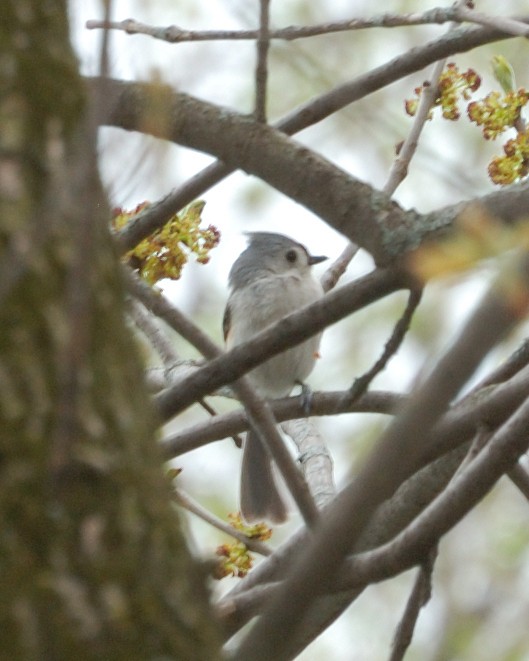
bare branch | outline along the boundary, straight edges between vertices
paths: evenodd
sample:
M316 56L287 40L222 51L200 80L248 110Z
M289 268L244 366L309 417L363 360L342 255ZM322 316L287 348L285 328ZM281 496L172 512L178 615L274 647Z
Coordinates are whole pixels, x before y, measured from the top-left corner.
M233 169L221 162L217 161L208 166L181 185L156 202L141 210L121 231L113 234L120 252L124 253L132 249L142 240L164 225L174 215L210 188L233 172Z
M170 368L180 361L177 353L165 334L161 330L146 310L137 303L131 302L129 309L129 313L136 326L141 330L159 356L163 364L166 368Z
M258 38L256 43L257 49L257 60L255 76L255 105L254 114L256 121L266 123L267 111L268 60L268 56L270 45L269 22L269 10L270 0L260 0L260 12Z
M410 326L414 314L422 298L422 290L416 288L410 290L408 301L405 309L402 315L395 325L392 334L386 343L382 354L370 369L364 374L356 379L350 389L350 397L353 402L356 399L366 391L372 381L380 372L384 370L388 362L397 352L401 345Z
M244 409L216 416L215 420L210 420L195 425L163 439L162 444L164 455L167 459L174 458L211 442L223 439L235 433L241 433L248 430L249 422ZM404 400L404 396L386 392L368 392L353 403L349 402L348 391L313 393L311 403L311 415L332 415L345 412L366 412L386 414L394 413ZM305 413L303 396L301 396L269 401L276 421L281 422L292 419L300 419Z
M466 453L466 448L463 446L422 469L403 484L389 501L383 504L377 511L359 540L357 546L358 552L372 550L389 541L415 519L429 502L444 490ZM305 632L297 638L288 638L291 643L290 653L293 657L344 611L360 593L367 582L353 583L354 572L347 572L350 587L346 590L318 600L305 619ZM306 530L302 530L292 536L287 543L274 552L273 563L266 561L260 564L245 580L244 585L238 584L224 599L233 604L241 594L245 594L255 587L278 580L285 577L289 568L297 564L299 560L299 549L310 543L310 537ZM226 621L227 635L231 635L247 621L246 614L238 613ZM371 570L376 571L376 567L373 563Z
M420 135L429 116L430 112L438 93L438 82L445 65L446 59L441 59L435 65L428 84L424 84L420 100L419 107L415 116L412 128L405 140L394 162L387 181L383 190L388 194L392 195L407 175L409 164L416 151Z
M405 53L394 58L388 62L365 73L296 108L274 125L289 136L316 123L356 101L410 74L423 69L427 66L457 53L467 52L479 46L506 38L510 34L490 28L466 28L460 27L439 38L418 47L411 49ZM522 22L529 23L529 17L525 16L518 19Z
M529 364L529 339L526 339L511 356L495 370L481 381L471 392L476 392L488 386L504 382L508 380L523 368Z
M346 592L337 593L334 599L324 599L317 602L306 620L306 634L297 640L292 639L291 653L295 654L313 639L355 599L366 584L386 579L422 561L424 556L421 551L414 559L408 557L409 547L404 547L397 562L389 550L390 540L412 522L433 499L444 490L468 452L469 443L464 440L472 437L478 425L485 420L492 427L498 427L526 400L529 389L529 374L521 373L511 380L474 398L472 409L466 397L455 411L446 416L448 424L442 424L438 429L446 432L445 438L453 433L462 445L424 467L400 487L393 497L380 507L359 540L357 548L362 554L346 561L347 571L338 572L345 577L346 586L336 586L337 591L348 587ZM263 598L272 594L271 586L264 590L260 587L263 582L275 581L284 576L288 567L299 562L299 548L303 548L309 541L305 530L293 535L286 545L275 551L273 564L263 563L245 579L244 585L238 585L225 598L235 609L228 608L224 621L229 636L256 614L257 605L251 606L253 599L250 594L256 586ZM444 434L432 434L430 446L436 447L435 438L442 438ZM383 545L387 544L385 555L372 550ZM429 452L430 457L439 456L440 452ZM258 605L260 611L263 606L262 600ZM518 471L519 464L510 473Z
M250 550L264 556L269 556L273 553L271 547L260 541L247 536L218 517L215 516L209 511L203 507L184 491L178 488L174 490L174 499L185 509L220 531L242 542Z
M517 463L509 472L509 476L511 480L519 490L523 494L528 501L529 499L529 474L524 466L520 463Z
M389 661L402 661L407 650L411 642L416 623L421 609L430 601L432 588L431 582L436 553L436 548L430 552L427 560L420 567L416 578L402 618L397 628L393 642Z
M334 288L340 278L345 272L349 264L357 253L360 247L350 241L336 260L330 265L321 278L321 282L324 292L328 291Z
M461 399L439 423L432 432L431 437L425 439L423 461L426 463L435 459L457 447L474 436L479 427L484 425L491 429L496 429L522 404L529 394L529 367L526 367L508 381L495 386L489 386Z
M479 454L416 519L413 523L389 543L367 553L352 558L347 562L348 586L358 586L360 577L363 583L368 576L364 573L368 566L379 576L374 580L380 580L394 574L394 570L401 571L420 561L433 545L484 497L501 476L514 468L520 456L527 451L529 440L526 431L529 420L529 401L528 399L492 437L486 451ZM370 573L369 583L373 581L374 575Z
M147 285L138 278L130 277L130 273L124 268L126 283L130 292L137 301L136 306L131 305L133 316L138 325L149 338L154 347L158 352L164 364L163 377L151 370L145 375L150 377L149 388L158 392L165 388L175 376L183 368L188 372L191 365L197 365L191 361L183 361L178 358L172 346L154 323L149 318L146 311L143 315L142 310L147 310L165 321L170 327L179 332L181 320L180 315L176 312L176 320L174 309L163 295ZM198 398L197 403L212 416L216 416L216 411L202 398ZM193 341L201 345L205 352L210 345L204 339L202 334L197 334ZM237 447L242 447L242 441L236 435L232 436ZM187 330L194 336L194 327L190 326Z
M270 31L270 39L291 41L302 38L306 38L340 32L370 28L409 26L431 24L441 24L455 19L454 9L441 7L432 9L420 14L403 14L387 13L364 19L358 18L336 22L332 22L311 26L291 26L284 28ZM112 21L90 20L86 22L86 29L109 29L123 31L130 35L141 34L172 43L178 43L194 41L208 41L221 40L225 41L242 40L257 40L260 33L256 30L214 30L192 31L173 25L162 27L149 26L133 19L126 19L122 21Z
M257 585L240 593L231 595L223 599L215 605L215 609L219 623L223 628L227 639L232 633L241 629L253 616L257 615L262 611L263 605L272 595L277 588L277 584L272 583L268 583L263 585ZM246 583L248 575L243 582Z
M258 396L255 390L251 385L248 377L243 377L233 383L233 387L247 410L252 426L257 432L273 458L305 522L310 528L314 527L318 517L318 511L306 483L286 447L278 429L270 406L267 401Z
M316 505L320 509L332 500L336 492L333 476L333 465L332 458L323 438L311 421L305 418L297 418L282 425L283 430L290 436L298 448L299 456L298 460L301 466L303 474Z
M423 468L399 488L393 497L381 506L359 540L358 550L369 550L388 542L416 517L433 498L444 490L468 451L467 443ZM529 374L520 373L511 380L473 399L472 406L466 397L457 408L446 416L446 422L442 423L437 434L432 434L430 448L437 448L437 440L455 437L460 444L472 437L478 425L484 420L492 427L498 427L526 399L529 391ZM307 636L293 643L292 650L298 650L341 613L367 583L384 579L394 575L389 568L379 564L380 556L376 555L371 559L370 551L362 555L365 570L369 575L364 577L357 558L346 562L351 563L347 576L348 592L337 595L335 599L317 603L307 621ZM275 551L273 564L263 563L225 598L231 606L238 603L239 594L248 592L265 582L276 581L284 575L289 564L298 562L299 552L308 542L307 533L302 531L293 536L286 545ZM256 613L251 607L247 610L241 605L241 611L228 607L225 621L228 635L233 633ZM439 456L440 452L429 451L429 457ZM397 572L409 568L400 563ZM406 559L407 548L401 555ZM258 605L262 610L262 600Z
M384 530L384 537L391 540L385 543L377 533L369 535L360 547L378 548L357 554L346 561L343 570L335 572L336 580L330 589L336 592L336 602L320 601L315 605L315 612L327 622L337 616L366 584L384 580L423 562L432 547L436 545L440 537L455 525L484 495L502 475L516 465L516 460L525 450L528 442L527 435L523 433L529 418L529 404L527 399L521 409L514 414L508 424L495 434L486 453L481 453L455 481L448 476L442 480L450 485L424 511L419 517L392 540L392 527L387 523L400 517L390 501L381 508L377 518L382 519L378 530ZM263 564L255 570L245 583L226 597L227 603L236 604L240 592L250 592L262 580L277 580L288 558L288 549L295 554L295 564L299 563L299 549L303 544L303 532L290 540L286 549L274 552L274 566ZM435 492L440 487L433 484L440 477L439 466L425 469L412 479L413 489L406 489L408 498L406 502L410 505L422 499L415 490L422 482ZM231 622L238 629L255 611L250 608L250 612L230 613L230 623L226 622L232 634ZM452 474L466 453L466 448L462 446L452 458L448 456L448 474ZM303 640L314 637L320 631L316 622L310 622L315 631L310 635L308 621L305 620L306 631ZM291 653L301 646L291 635L289 642ZM264 591L269 599L280 588L278 584ZM444 458L437 462L446 463ZM241 605L245 603L243 595ZM413 516L410 511L406 516Z
M529 27L520 20L512 18L495 15L489 15L475 11L474 9L470 9L464 5L454 8L454 21L475 23L490 28L500 30L507 34L526 37L529 35Z
M412 128L405 140L394 162L387 181L383 189L385 193L392 195L403 180L407 175L409 164L416 151L420 135L438 94L439 79L445 66L446 58L441 58L435 64L431 75L428 84L424 83L418 110L417 111ZM465 0L457 0L452 6L452 10L455 14L461 6L466 4ZM455 29L456 25L453 21L449 26L448 31L450 33Z

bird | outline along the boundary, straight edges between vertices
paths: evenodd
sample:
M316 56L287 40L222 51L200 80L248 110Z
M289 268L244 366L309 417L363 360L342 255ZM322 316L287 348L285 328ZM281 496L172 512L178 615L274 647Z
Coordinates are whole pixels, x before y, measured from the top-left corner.
M316 301L323 295L323 288L312 272L312 266L326 260L326 256L314 256L300 243L282 234L261 231L247 233L248 245L233 264L228 279L230 291L223 318L224 339L229 349L249 340L258 333L293 311ZM267 449L255 431L250 428L244 440L240 487L240 507L243 519L249 523L264 520L279 524L287 519L287 511L273 474L273 463ZM279 398L288 396L296 384L303 384L315 365L321 337L321 333L269 359L249 372L248 377L260 396L266 398Z

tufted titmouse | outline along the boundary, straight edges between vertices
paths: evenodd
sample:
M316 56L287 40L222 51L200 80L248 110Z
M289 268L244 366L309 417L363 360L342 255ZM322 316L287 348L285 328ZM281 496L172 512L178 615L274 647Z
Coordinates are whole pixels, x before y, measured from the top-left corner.
M281 234L262 232L252 232L248 234L249 244L233 264L229 276L230 293L223 318L224 336L228 349L248 340L256 334L296 309L312 303L323 295L323 290L319 282L312 276L311 266L327 259L322 256L311 256L304 246ZM271 458L256 433L250 430L247 434L244 445L241 474L240 502L242 514L247 521L266 519L273 522L285 521L287 513L273 477ZM317 355L321 333L301 344L273 357L250 372L249 377L261 396L269 398L280 398L288 395L296 384L302 383L313 369Z

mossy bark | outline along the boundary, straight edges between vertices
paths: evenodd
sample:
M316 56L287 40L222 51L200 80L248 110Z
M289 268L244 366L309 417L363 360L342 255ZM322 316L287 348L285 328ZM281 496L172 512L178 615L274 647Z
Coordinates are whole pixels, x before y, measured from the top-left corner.
M67 11L63 0L5 0L0 30L0 367L0 654L5 659L209 659L218 658L218 636L208 608L205 579L186 547L156 441L156 422L143 382L140 361L124 320L123 295L118 266L107 228L108 211L97 176L93 138L86 120L85 93L68 40Z

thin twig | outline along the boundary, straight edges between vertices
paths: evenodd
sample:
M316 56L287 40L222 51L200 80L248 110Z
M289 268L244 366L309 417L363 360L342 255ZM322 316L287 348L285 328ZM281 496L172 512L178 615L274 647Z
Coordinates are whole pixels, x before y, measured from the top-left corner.
M270 46L269 23L270 18L269 14L270 0L260 0L260 12L258 37L256 42L257 52L257 61L255 75L255 104L254 115L257 122L266 123L267 119L267 98L268 76L268 55Z
M411 130L403 143L399 153L394 162L383 190L387 195L393 195L397 188L407 175L409 164L416 151L420 135L438 94L438 82L444 68L445 59L438 61L435 65L428 85L424 85L418 110ZM374 378L383 370L390 359L398 350L403 341L422 296L422 291L418 289L411 289L405 312L395 326L392 335L385 345L384 352L368 372L355 380L351 388L351 396L353 400L365 392ZM453 7L458 7L463 0L459 0ZM449 31L453 29L455 23L450 23Z
M249 550L264 556L270 556L273 550L267 545L261 541L249 537L242 532L236 529L203 507L188 494L180 488L176 488L173 493L173 497L181 506L207 523L224 533L244 543Z
M405 610L396 630L392 645L391 653L389 657L389 661L402 661L407 650L411 642L416 624L420 611L428 602L431 598L432 586L432 574L437 553L437 549L435 548L430 551L427 559L419 568L413 587L412 591L406 605Z
M430 87L425 87L411 131L402 145L398 155L394 162L383 191L389 195L393 195L398 186L406 176L409 164L416 150L419 136L428 117L431 107L436 99L437 82L444 66L444 59L435 65L430 81ZM325 291L333 288L359 249L354 243L350 242L336 261L331 265L322 278L322 285Z
M373 380L386 366L389 361L396 353L400 347L409 329L414 314L421 300L422 294L422 289L411 289L409 293L408 301L405 309L402 315L394 326L392 334L386 343L382 354L368 371L356 379L350 389L349 394L351 402L356 400L365 392Z
M508 380L523 368L529 364L529 339L525 339L522 343L511 356L495 370L484 378L470 393L477 392L482 389L489 386L504 382Z
M165 334L161 330L155 322L152 316L139 303L131 302L129 309L129 313L134 323L147 339L160 358L165 368L171 368L179 362L179 356Z
M460 6L454 8L454 13L453 20L457 22L469 22L492 28L501 30L507 34L526 37L529 35L529 26L513 18L496 15L493 16L478 12L465 6L465 2Z
M411 130L403 143L391 169L388 179L383 190L389 195L393 195L397 188L407 175L409 164L417 149L418 141L438 94L439 80L445 66L446 58L441 58L435 64L428 82L424 83L420 101ZM456 0L452 6L454 12L458 11L466 5L466 0ZM448 27L448 33L452 32L457 25L454 21Z
M334 288L340 278L345 272L349 264L357 253L359 248L356 244L349 242L338 257L328 268L324 273L321 279L321 283L324 291L328 291Z
M148 286L137 278L126 277L126 282L131 293L144 308L160 318L178 333L178 326L172 323L172 307L161 293ZM161 357L165 367L165 375L169 374L183 364L169 342L152 321L148 318L147 314L140 315L141 310L137 307L131 306L132 310L136 309L137 317L135 321L151 341ZM216 410L203 399L199 398L197 402L204 410L212 416L217 416ZM237 448L242 448L242 440L235 434L231 436Z
M409 26L431 24L440 24L457 19L453 8L438 7L422 13L406 14L385 13L364 19L358 18L335 22L330 22L312 26L292 26L270 31L270 39L284 40L289 41L340 32L370 28ZM123 31L131 35L141 34L172 43L177 43L193 41L236 40L258 40L259 30L212 30L192 31L181 28L176 25L158 27L147 25L133 19L127 19L122 21L112 21L90 20L86 22L86 29L109 29Z
M438 94L438 80L444 68L445 62L445 58L435 64L429 81L423 85L419 106L411 130L403 143L390 171L389 177L383 190L388 194L392 195L407 175L409 164L417 149L419 137Z

